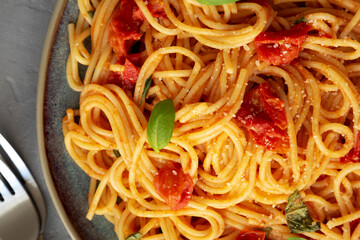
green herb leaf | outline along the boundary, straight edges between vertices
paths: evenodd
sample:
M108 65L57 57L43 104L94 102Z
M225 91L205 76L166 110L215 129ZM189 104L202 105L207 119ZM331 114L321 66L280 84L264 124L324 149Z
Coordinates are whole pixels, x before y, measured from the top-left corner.
M270 227L267 227L263 228L254 228L254 230L259 231L265 232L266 233L265 237L267 238L269 234L272 230L272 228Z
M297 237L289 237L288 240L307 240L305 238Z
M294 23L294 25L299 24L297 23L303 22L308 23L308 20L304 17L297 19Z
M291 233L295 233L312 232L316 231L320 229L320 222L314 222L310 215L309 216L308 210L302 199L297 189L288 199L288 201L285 208L285 214L287 222L289 228Z
M173 131L174 127L175 113L174 103L171 99L167 99L156 104L150 116L147 128L147 136L150 146L157 152L169 144Z
M239 0L196 0L199 2L205 5L221 5L233 3Z
M143 236L140 232L136 232L128 236L125 240L138 240L142 238Z
M145 99L146 96L149 90L150 86L152 82L152 76L150 76L146 81L145 83L144 90L142 94L142 96L140 100L139 105L140 106Z
M114 149L113 151L117 159L118 158L121 156L121 155L118 150Z
M88 11L88 14L93 18L94 17L94 13L96 12L93 11Z

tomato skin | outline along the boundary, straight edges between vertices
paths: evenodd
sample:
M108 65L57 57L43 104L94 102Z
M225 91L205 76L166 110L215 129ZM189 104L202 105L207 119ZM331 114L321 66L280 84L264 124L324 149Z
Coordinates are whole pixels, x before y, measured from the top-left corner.
M306 23L302 22L295 25L289 30L284 30L276 32L264 32L258 35L255 39L255 47L257 51L259 61L260 60L265 61L273 65L289 64L293 59L297 58L302 48L302 44L304 43L308 36L308 32L310 31L310 26Z
M360 134L359 132L356 139L355 148L351 149L345 156L340 158L340 163L345 163L354 162L352 163L360 162Z
M182 169L181 165L178 163L170 162L161 168L158 173L154 178L154 184L156 192L159 194L170 207L173 210L179 210L187 206L191 198L194 186L193 181L189 174L185 174Z
M252 136L255 143L265 147L266 149L282 153L286 152L289 147L289 138L287 132L287 123L284 103L271 92L271 88L269 84L265 82L259 86L249 91L245 96L240 109L236 115L236 120L240 122L248 129Z
M241 232L240 233L237 237L236 240L265 240L266 233L261 231L255 231L245 230Z

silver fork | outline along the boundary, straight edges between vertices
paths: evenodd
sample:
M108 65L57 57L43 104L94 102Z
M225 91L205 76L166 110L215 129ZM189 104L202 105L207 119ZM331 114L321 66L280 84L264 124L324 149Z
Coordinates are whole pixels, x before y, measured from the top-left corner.
M7 140L3 137L0 132L0 145L10 159L12 164L14 165L19 174L18 176L21 182L29 194L32 201L37 211L39 218L40 223L39 230L39 239L42 239L42 234L45 224L46 212L46 208L45 203L39 188L29 170L21 158ZM0 235L0 240L5 240L1 238L1 233ZM2 211L0 207L0 213Z
M34 240L38 238L40 227L40 222L37 211L25 189L20 182L4 162L4 161L0 154L0 240L30 239Z

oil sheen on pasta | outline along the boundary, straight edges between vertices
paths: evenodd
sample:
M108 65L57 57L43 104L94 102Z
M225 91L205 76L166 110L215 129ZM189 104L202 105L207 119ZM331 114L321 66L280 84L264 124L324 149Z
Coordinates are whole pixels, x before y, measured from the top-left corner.
M81 169L91 177L88 217L90 221L95 214L103 215L112 223L119 239L184 239L204 240L215 239L287 239L292 236L310 239L334 239L357 240L360 236L360 95L360 2L349 0L250 0L215 6L202 4L196 0L78 0L79 14L77 22L69 25L69 44L71 49L67 63L67 80L72 89L81 92L79 109L68 109L63 120L64 139L68 153ZM148 121L155 104L170 98L175 106L174 129L169 143L157 152L150 147L147 135ZM292 193L296 193L303 209L317 227L300 233L290 233L285 208ZM79 76L79 64L87 67L85 77ZM85 47L85 39L90 39L91 46Z

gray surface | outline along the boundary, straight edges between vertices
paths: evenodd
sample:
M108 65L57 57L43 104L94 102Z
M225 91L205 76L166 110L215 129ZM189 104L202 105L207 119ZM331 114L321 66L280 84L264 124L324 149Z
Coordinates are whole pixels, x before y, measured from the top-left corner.
M47 206L47 220L44 235L44 240L70 239L70 238L57 213L49 195L42 172L37 145L36 126L36 98L39 66L41 58L42 49L48 26L56 0L0 0L0 130L3 134L18 152L29 167L41 189Z

